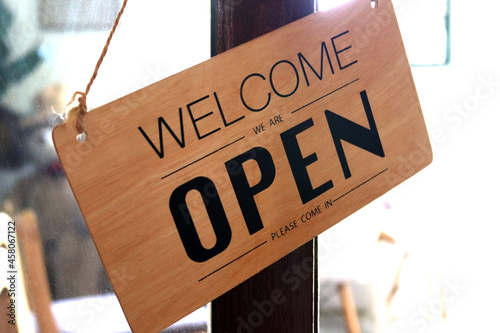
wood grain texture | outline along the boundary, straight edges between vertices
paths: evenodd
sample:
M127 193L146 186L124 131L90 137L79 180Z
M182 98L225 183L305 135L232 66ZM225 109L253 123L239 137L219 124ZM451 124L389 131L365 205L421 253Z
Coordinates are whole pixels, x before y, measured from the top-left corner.
M252 1L238 0L216 0L212 2L212 16L215 20L215 25L213 30L212 51L212 56L222 53L232 48L249 41L308 15L313 13L315 4L313 0L256 0Z
M37 218L34 212L30 211L24 211L18 217L18 229L17 234L22 256L22 268L26 283L27 297L29 306L36 318L37 324L40 332L55 333L60 332L51 309L52 303L52 298L50 292L48 279L43 256L43 251Z
M11 320L13 320L6 316L2 316L2 320L0 322L0 332L5 333L17 333L19 332L17 326L18 325L12 325L7 321ZM9 292L7 288L1 288L0 291L0 306L2 310L8 308L11 304L12 297L9 297Z
M344 282L338 285L338 291L340 298L344 320L346 328L346 333L361 333L360 323L354 298L350 285Z
M239 331L268 332L318 332L318 309L317 238L299 248L215 300L211 303L212 315L211 326L213 332L235 332ZM213 56L303 17L314 12L314 0L294 0L240 1L240 5L230 6L226 0L213 0L212 4L217 10L212 13L213 34L216 38L212 42ZM291 272L309 261L313 267L312 272L300 271L299 283L291 285L283 279L290 278ZM283 295L276 303L271 300L272 296Z
M354 0L333 10L314 14L221 54L210 60L90 112L83 121L89 139L81 144L77 142L74 124L67 123L56 128L53 135L57 150L105 267L132 329L138 333L158 331L241 283L413 175L431 162L432 154L424 121L392 5L389 0L381 0L377 9L372 9L369 1ZM213 252L219 242L202 199L211 203L218 197L224 211L216 220L225 226L222 216L226 215L230 229L230 243L216 256L200 262L190 259L186 249L194 242L183 242L178 231L194 226L203 249ZM272 183L253 197L264 227L250 233L247 220L238 201L232 181L235 175L244 175L249 187L256 188L272 171L256 163L256 146L269 155L276 172ZM294 177L282 137L286 131L288 138L296 138L302 159L307 159L306 176ZM186 207L172 203L173 195L202 176L215 184L186 194ZM313 190L330 183L335 186L309 200L302 199L297 186L309 180ZM243 89L244 99L255 108L269 102L268 106L258 113L245 108L239 91L245 78L256 73ZM245 153L252 157L235 171L225 165ZM383 147L383 154L358 147L369 137L369 145L379 142ZM277 239L272 236L295 220L299 226ZM303 71L299 64L301 53L318 72L316 77L308 67ZM354 127L361 135L351 139L351 143L342 140ZM323 45L330 55L323 58L324 74L319 75ZM257 135L254 131L261 124L266 124L267 130ZM283 121L272 127L269 120L281 116ZM345 155L350 175L341 161L341 149ZM185 217L182 222L172 216L175 212ZM310 214L319 207L323 207L322 213ZM148 135L151 143L146 140L139 127ZM160 142L164 142L164 150L160 153ZM333 75L327 59L331 59Z
M318 297L317 274L316 241L311 241L301 247L220 297L212 303L212 326L213 332L252 332L256 333L265 332L318 332L318 311L317 307Z

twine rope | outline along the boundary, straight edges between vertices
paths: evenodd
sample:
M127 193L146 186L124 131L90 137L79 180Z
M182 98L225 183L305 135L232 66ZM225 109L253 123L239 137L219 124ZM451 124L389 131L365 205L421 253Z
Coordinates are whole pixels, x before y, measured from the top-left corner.
M87 97L90 90L97 76L100 67L107 53L111 41L119 23L121 17L124 11L127 4L128 0L124 0L121 8L116 18L113 26L108 37L105 45L102 51L99 59L96 64L94 71L86 87L85 91L79 91L75 92L66 107L66 109L64 112L63 118L67 119L76 118L76 129L79 134L85 134L83 123L83 117L87 114L88 110L87 103ZM68 110L67 110L73 102L78 101L78 105Z

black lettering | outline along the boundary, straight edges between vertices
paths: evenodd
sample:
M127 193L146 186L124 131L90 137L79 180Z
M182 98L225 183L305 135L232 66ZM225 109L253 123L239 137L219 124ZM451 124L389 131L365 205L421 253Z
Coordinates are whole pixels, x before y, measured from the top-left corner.
M299 80L300 82L299 75L297 69L294 65L294 64L287 60L282 60L278 62L271 68L270 75L271 86L274 92L279 96L285 98L290 96L294 94L297 90L299 86ZM294 71L296 76L296 85L292 92L288 94L282 94L277 91L275 86L274 84L273 77L274 71L278 65L284 63L285 63L290 65Z
M330 130L344 174L345 179L351 178L351 174L342 144L342 140L350 143L371 153L383 158L385 155L381 141L378 132L366 91L362 91L360 94L368 121L370 128L368 129L338 115L328 110L324 110Z
M297 135L314 125L312 118L311 118L282 133L281 137L290 166L303 204L308 202L330 189L334 186L331 180L314 189L307 171L307 166L317 161L318 159L316 153L314 153L306 157L303 157L297 139Z
M164 158L164 151L163 136L162 125L166 127L172 136L174 138L181 148L185 147L184 131L183 124L182 108L179 108L179 115L182 141L176 136L171 128L168 124L163 117L158 118L158 127L160 144L160 148L159 150L149 137L141 127L138 128L142 134L146 139L151 146L153 148L160 158Z
M263 107L255 109L249 106L246 102L243 96L243 89L246 82L249 78L256 76L260 78L265 81L266 80L264 76L258 73L253 73L255 74L251 74L244 79L241 86L240 91L240 97L242 102L247 109L254 112L258 112L263 110L269 105L271 98L271 93L268 93L268 99L266 103Z
M339 56L339 54L352 48L352 46L351 45L339 51L337 51L337 48L335 44L335 39L336 39L350 32L348 31L346 31L332 38L331 39L336 57L339 65L340 70L342 70L351 66L352 65L356 64L358 62L357 60L352 62L345 66L342 66Z
M172 194L170 200L170 209L179 234L187 254L190 259L196 262L204 262L223 252L229 245L231 240L232 234L229 223L215 185L210 179L203 177L198 177L176 188ZM207 249L203 247L190 213L186 203L186 195L193 190L198 191L201 195L215 234L216 236L216 243L213 248ZM213 188L214 194L208 196L203 189Z
M266 130L263 123L261 123L261 124L253 128L254 133L257 134L261 133L265 131L266 131Z
M332 74L334 74L334 70L333 67L328 51L327 47L325 42L322 42L321 47L321 65L320 72L319 74L304 56L302 53L298 53L298 56L301 66L306 82L307 86L310 86L309 80L306 71L304 64L304 61L308 66L320 81L323 79L324 59L324 54L326 53L327 58L331 71Z
M209 98L209 95L208 95L204 97L187 105L187 108L192 121L198 138L200 140L220 130L220 128L218 128L204 135L200 135L200 133L198 127L196 123L201 120L213 114L213 112L210 112L200 117L195 119L193 115L191 107L198 103L199 103L208 98Z
M241 117L232 121L228 123L227 122L220 102L218 96L216 92L214 92L214 96L217 103L218 108L220 113L225 127L227 127L245 118L245 116L241 116Z
M276 172L275 166L270 153L265 149L260 147L256 147L242 154L227 162L226 166L239 204L248 228L250 235L255 233L264 228L254 197L259 193L268 188L273 182L275 178ZM255 160L258 164L261 174L261 179L259 183L252 187L250 186L242 165L251 159ZM235 164L241 172L231 174L229 170L234 168Z

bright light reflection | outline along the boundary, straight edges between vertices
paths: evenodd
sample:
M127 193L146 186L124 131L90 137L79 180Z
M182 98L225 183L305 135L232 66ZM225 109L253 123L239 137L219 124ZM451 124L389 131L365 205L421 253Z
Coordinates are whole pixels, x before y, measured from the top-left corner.
M327 10L341 5L350 1L351 0L322 0L318 2L318 10L321 11Z

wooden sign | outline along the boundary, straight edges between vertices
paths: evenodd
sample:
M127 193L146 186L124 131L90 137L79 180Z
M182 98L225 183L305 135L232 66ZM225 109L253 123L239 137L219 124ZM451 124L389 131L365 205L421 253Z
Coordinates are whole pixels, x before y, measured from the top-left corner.
M359 209L428 165L432 154L421 110L392 5L390 0L380 0L374 10L369 0L355 0L328 12L316 13L180 73L90 112L83 120L88 137L85 143L77 142L74 124L64 124L54 129L54 139L69 180L126 316L134 332L152 332L160 330L239 284Z

